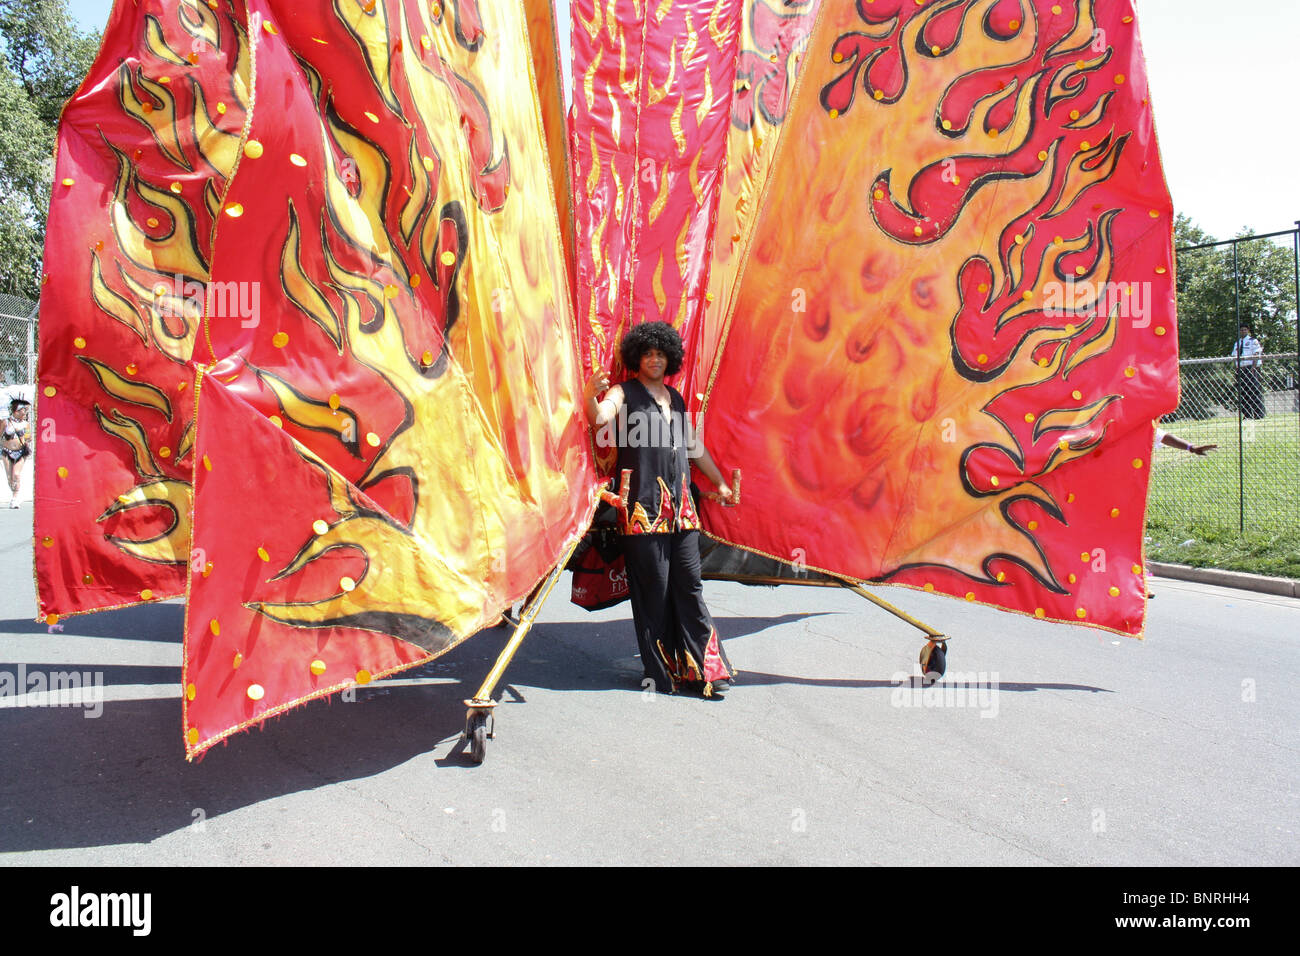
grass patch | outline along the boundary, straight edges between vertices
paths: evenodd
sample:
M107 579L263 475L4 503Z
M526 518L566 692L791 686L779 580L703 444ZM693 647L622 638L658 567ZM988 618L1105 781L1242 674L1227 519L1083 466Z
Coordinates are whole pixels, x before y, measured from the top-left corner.
M1166 523L1148 518L1146 556L1148 560L1300 579L1300 531L1250 532L1242 533L1196 522Z
M1173 422L1168 430L1194 444L1214 443L1220 447L1204 459L1162 446L1154 455L1148 510L1147 557L1152 560L1300 579L1300 423L1294 413L1243 422L1240 429L1236 418Z

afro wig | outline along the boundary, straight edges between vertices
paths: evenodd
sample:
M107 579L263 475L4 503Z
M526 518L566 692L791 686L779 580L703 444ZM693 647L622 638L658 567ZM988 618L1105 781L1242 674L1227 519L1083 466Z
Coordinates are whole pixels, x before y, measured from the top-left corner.
M635 375L639 372L641 360L645 353L652 349L662 352L667 358L666 377L680 373L684 359L684 349L679 332L665 321L655 321L637 324L624 335L620 348L620 354L623 365L629 374Z

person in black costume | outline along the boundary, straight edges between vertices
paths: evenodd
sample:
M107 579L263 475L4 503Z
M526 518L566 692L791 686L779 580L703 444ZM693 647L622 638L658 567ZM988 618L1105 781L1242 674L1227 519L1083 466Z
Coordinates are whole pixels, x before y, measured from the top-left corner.
M680 334L666 322L650 322L637 325L626 333L621 344L622 363L633 377L610 388L607 373L598 369L585 386L586 421L598 429L597 441L618 447L619 513L635 630L645 673L653 689L671 693L683 686L698 688L705 697L717 697L730 688L733 673L703 600L699 548L699 519L691 494L689 458L694 456L699 470L718 487L718 496L724 503L734 499L734 492L707 451L697 443L681 394L663 380L680 371L684 356Z

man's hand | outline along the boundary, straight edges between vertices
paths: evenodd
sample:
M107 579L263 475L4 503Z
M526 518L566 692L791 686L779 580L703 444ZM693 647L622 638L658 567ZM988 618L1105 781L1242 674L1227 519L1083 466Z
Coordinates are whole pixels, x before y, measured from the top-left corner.
M610 387L608 372L601 368L596 368L584 387L583 407L588 425L599 428L617 415L623 401L622 392L619 386ZM598 402L598 396L604 394L606 397Z
M720 471L717 477L721 480L714 481L718 491L705 493L705 497L718 503L725 507L735 506L739 500L738 488L722 479Z
M1217 444L1208 444L1196 446L1189 443L1187 449L1190 453L1201 456L1206 456L1211 451L1217 448Z
M594 399L609 388L609 377L607 372L602 368L597 368L586 383L585 392L585 399Z

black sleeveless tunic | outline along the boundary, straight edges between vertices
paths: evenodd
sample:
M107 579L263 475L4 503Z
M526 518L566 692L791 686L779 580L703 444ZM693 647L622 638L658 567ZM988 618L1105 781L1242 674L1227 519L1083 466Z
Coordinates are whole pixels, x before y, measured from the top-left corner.
M669 386L671 417L665 415L641 381L633 378L623 383L624 402L616 428L619 493L611 496L621 517L624 554L637 641L646 679L642 686L669 693L685 685L698 685L706 697L712 695L715 681L730 680L732 670L704 602L697 537L700 525L690 493L685 402L679 392Z
M697 529L701 526L690 494L687 420L684 400L679 392L668 385L672 415L666 416L647 388L634 377L622 383L624 402L615 425L618 450L616 473L619 481L628 473L627 511L621 515L623 534L669 533Z

